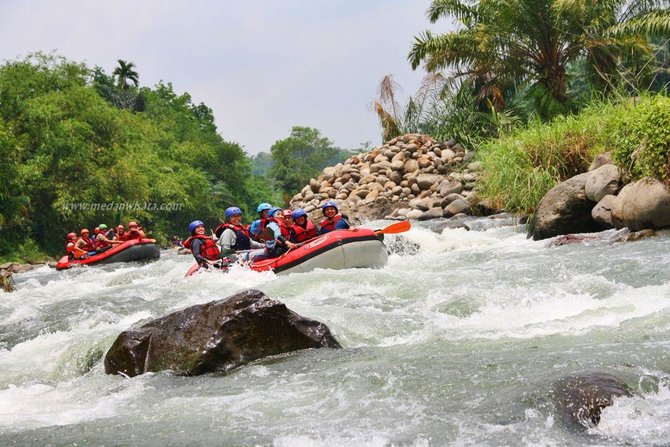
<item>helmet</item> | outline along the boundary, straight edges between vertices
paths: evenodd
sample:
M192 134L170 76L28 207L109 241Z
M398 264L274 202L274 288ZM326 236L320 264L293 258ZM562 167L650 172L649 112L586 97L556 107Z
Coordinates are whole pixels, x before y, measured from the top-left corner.
M263 211L266 210L270 210L272 207L272 205L268 203L262 203L258 205L257 209L257 213L259 214Z
M86 234L90 234L89 230L85 228L83 229L81 229L80 233L81 235Z
M268 217L273 217L276 212L278 211L282 211L283 210L279 207L271 207L268 213Z
M128 223L129 227L138 226L138 225L135 221L131 221Z
M77 237L76 233L72 232L71 232L67 234L67 239L73 239Z
M321 206L322 211L325 211L326 208L331 207L332 207L336 209L337 212L338 210L336 203L333 201L327 201Z
M233 216L238 215L242 215L242 211L237 207L230 207L225 210L225 219L228 220Z
M125 230L125 229L123 225L118 225L117 228L117 230Z
M292 212L292 216L294 220L307 214L304 209L300 208L298 209L297 209Z
M292 211L290 209L286 209L282 211L283 218L284 217L288 217L292 218Z
M188 227L188 231L192 234L194 234L195 229L199 226L204 226L204 224L202 221L198 220L191 222Z
M104 230L108 228L106 224L101 224L97 227L101 230Z

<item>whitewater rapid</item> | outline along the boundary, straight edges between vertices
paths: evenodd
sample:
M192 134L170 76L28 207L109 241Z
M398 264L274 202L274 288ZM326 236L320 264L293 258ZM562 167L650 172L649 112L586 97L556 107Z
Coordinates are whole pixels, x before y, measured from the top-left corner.
M471 225L476 230L448 229L438 233L420 225L400 236L386 236L394 251L383 269L325 270L280 276L234 268L227 274L208 272L184 280L193 258L165 250L158 262L144 265L122 264L58 271L45 267L16 276L17 292L0 294L0 445L275 445L279 446L346 445L667 445L670 433L670 237L666 234L636 242L614 244L602 241L548 248L548 241L527 240L523 226L494 226L486 218ZM257 288L302 315L326 323L344 348L301 351L258 361L229 373L180 378L168 372L146 374L130 379L104 374L103 355L120 332L185 307L220 299L249 288ZM608 372L622 378L634 391L634 397L616 399L597 427L580 433L565 428L548 395L552 382L565 375L588 371ZM389 222L375 222L376 229Z

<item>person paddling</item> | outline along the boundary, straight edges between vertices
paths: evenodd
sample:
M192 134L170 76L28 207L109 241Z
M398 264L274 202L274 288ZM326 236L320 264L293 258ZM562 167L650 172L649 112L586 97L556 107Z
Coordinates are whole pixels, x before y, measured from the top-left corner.
M99 232L94 241L97 253L101 253L109 249L114 245L122 243L121 241L112 240L108 238L107 228L107 224L101 224L98 226Z
M292 214L293 222L292 228L295 234L295 242L299 243L304 242L317 236L318 236L318 230L312 221L307 218L307 214L305 210L300 208L293 211Z
M261 222L268 217L269 210L273 208L271 204L267 203L260 203L257 208L257 213L259 218L252 223L249 228L250 235L253 240L260 242L260 238L259 237L262 230L261 226Z
M222 254L228 255L233 254L237 251L255 249L263 249L265 245L251 239L248 228L242 224L242 212L240 208L236 207L228 207L225 212L225 222L220 225L215 231L215 235L219 238L217 242L221 249Z
M66 252L67 254L70 259L74 259L74 253L75 245L77 241L77 237L76 233L72 232L71 232L67 234L67 237L65 245Z
M75 258L79 259L87 257L89 255L94 255L96 252L96 248L93 241L89 238L90 232L88 229L85 228L80 231L80 236L76 242L73 250Z
M202 221L196 220L189 224L188 229L191 236L184 243L184 247L190 249L196 261L200 267L208 268L210 264L221 268L226 267L230 264L230 260L226 258L226 262L222 262L217 265L215 264L223 258L215 240L205 234L205 227Z
M278 207L273 207L268 213L268 218L263 220L261 223L262 230L261 235L265 242L265 258L274 258L280 256L289 250L297 247L297 245L289 240L290 233L283 220L283 210Z
M325 234L332 231L351 228L346 218L341 214L340 214L336 204L332 201L327 201L321 206L325 219L320 224L320 234Z

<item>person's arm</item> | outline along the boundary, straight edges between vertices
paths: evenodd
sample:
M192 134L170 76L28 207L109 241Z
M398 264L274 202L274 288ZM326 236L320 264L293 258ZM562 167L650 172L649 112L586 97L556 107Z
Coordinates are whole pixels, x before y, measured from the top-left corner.
M275 240L281 244L291 249L298 247L294 243L290 241L282 235L279 225L274 222L272 222L267 226L272 229L274 233Z
M221 253L226 255L236 252L232 247L235 245L237 238L235 233L232 229L228 228L223 231L217 243L221 248Z
M335 224L334 229L335 230L346 229L350 228L348 221L345 216L341 216L343 217Z
M197 262L202 266L208 266L209 264L208 260L203 257L200 253L200 249L202 245L203 242L199 239L193 239L191 243L191 247L192 253Z

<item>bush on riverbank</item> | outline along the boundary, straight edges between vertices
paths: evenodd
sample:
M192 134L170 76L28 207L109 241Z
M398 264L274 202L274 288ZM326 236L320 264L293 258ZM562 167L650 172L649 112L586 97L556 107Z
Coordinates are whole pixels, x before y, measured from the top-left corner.
M500 209L525 214L532 213L543 196L555 185L575 175L587 171L594 156L614 149L614 159L624 169L631 167L631 157L635 158L634 168L631 172L633 176L651 175L660 179L668 179L668 146L670 127L670 109L667 97L655 96L632 101L596 103L584 109L580 114L557 118L549 123L535 123L508 136L483 144L477 155L482 164L484 174L478 182L479 194ZM645 150L639 149L646 140L649 144Z
M622 119L617 125L617 133L615 137L616 148L613 154L614 160L622 169L627 181L636 180L646 176L653 177L670 186L670 98L660 96L652 98L642 98L635 107L628 107L627 114L618 117Z

